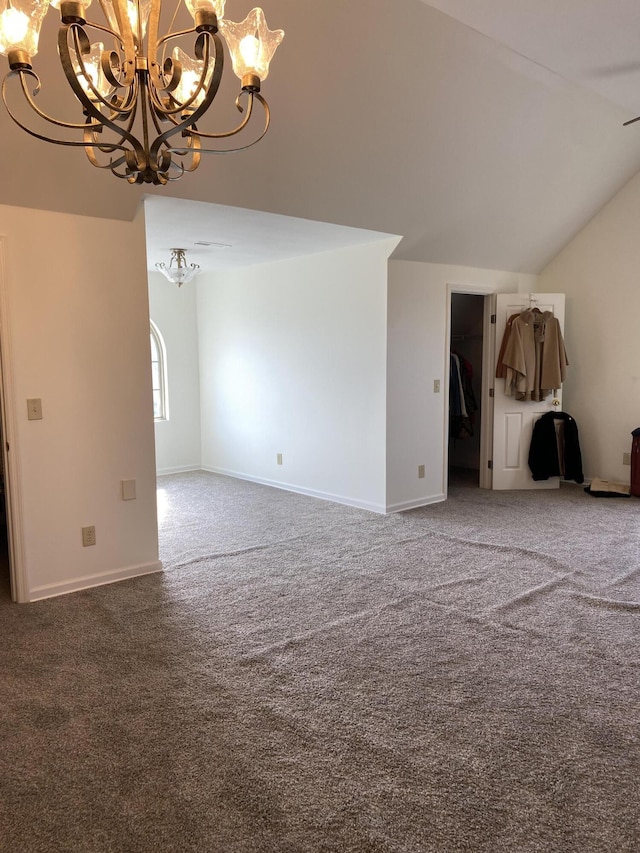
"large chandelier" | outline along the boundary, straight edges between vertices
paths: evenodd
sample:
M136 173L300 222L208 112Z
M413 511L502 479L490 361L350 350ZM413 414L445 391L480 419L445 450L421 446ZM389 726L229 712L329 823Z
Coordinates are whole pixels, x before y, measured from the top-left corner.
M163 0L99 0L106 23L88 22L85 13L92 0L0 0L0 53L7 56L10 69L2 84L2 99L13 121L31 135L48 142L84 148L91 163L133 183L165 184L198 167L202 154L245 149L263 137L269 126L269 107L259 91L268 74L271 58L284 36L283 30L269 31L262 8L253 9L241 24L224 19L225 0L183 0L192 19L186 29L173 29L182 7L179 1L164 35L160 34ZM81 124L51 118L35 101L42 84L31 63L37 52L40 29L49 5L60 9L61 25L58 34L58 52L64 74L85 115ZM203 132L197 125L216 97L223 73L224 52L221 34L231 55L233 70L242 83L235 105L244 115L234 128L219 132ZM7 100L15 77L30 108L44 121L75 133L71 139L53 138L26 125ZM225 147L225 141L246 129L257 101L264 111L257 135L238 147ZM183 49L185 42L192 42L192 56Z

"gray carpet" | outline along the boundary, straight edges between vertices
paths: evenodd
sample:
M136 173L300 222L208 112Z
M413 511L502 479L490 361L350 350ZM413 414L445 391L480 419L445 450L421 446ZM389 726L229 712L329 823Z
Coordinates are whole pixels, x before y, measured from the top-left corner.
M640 850L640 545L638 500L594 499L574 485L543 493L488 492L455 486L447 503L388 517L203 473L160 478L161 553L167 572L22 607L0 600L2 679L0 690L0 849L14 853L135 853L139 851L223 853L383 853L485 853L629 853Z

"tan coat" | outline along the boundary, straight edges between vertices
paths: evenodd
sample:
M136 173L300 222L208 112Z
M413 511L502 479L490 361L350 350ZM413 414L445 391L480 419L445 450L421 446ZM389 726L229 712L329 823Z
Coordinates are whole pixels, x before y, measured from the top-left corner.
M514 319L502 359L506 372L505 394L524 401L542 401L551 393L560 388L566 376L567 356L559 322L551 311L543 312L535 309L523 312Z

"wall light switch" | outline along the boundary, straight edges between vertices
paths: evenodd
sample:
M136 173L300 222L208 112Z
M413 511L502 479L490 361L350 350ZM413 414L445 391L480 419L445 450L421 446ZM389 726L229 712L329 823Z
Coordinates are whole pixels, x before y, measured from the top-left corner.
M42 402L40 398L29 398L27 400L28 420L37 420L43 418L42 411Z
M434 393L440 393L440 381L439 379L435 379L433 383L433 387Z
M281 453L277 453L277 465L282 465L283 463L283 454Z
M132 500L136 499L136 482L135 478L130 480L121 480L122 498L124 500Z

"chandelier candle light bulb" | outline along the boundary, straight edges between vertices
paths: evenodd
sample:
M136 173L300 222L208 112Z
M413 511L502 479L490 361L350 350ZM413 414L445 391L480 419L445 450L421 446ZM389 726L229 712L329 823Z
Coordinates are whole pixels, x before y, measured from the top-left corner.
M164 184L198 168L203 154L241 150L261 140L270 125L270 110L261 92L273 54L285 35L282 30L269 31L263 10L255 7L241 24L224 19L226 0L184 0L184 15L190 15L191 25L160 34L159 30L163 0L100 0L106 21L93 23L85 18L92 0L0 0L0 53L8 57L9 71L2 83L2 98L11 119L31 136L53 143L84 148L90 163L132 183ZM61 25L58 34L58 51L64 75L80 107L82 124L54 119L38 106L37 96L43 88L32 62L37 53L41 25L49 5L60 11ZM235 104L243 115L236 126L224 131L205 131L199 126L217 96L224 69L225 43L241 87ZM60 138L29 127L8 96L18 78L17 90L40 123L46 122L67 133ZM232 148L229 140L246 130L259 106L263 112L263 126L245 143ZM90 41L90 31L97 31L102 39L111 38L111 45ZM179 47L192 39L192 55ZM181 0L171 23L178 22Z
M205 75L202 87L198 90L202 78L203 62L193 59L178 47L173 50L173 62L181 67L182 72L174 93L177 100L185 105L185 111L195 109L200 106L205 96L206 89L210 81L210 73Z
M98 102L102 98L106 98L113 92L113 88L107 80L102 68L101 59L105 46L99 42L92 45L89 53L80 60L77 53L72 54L72 59L78 79L87 96L94 102Z
M55 9L59 11L61 4L62 0L50 0L50 7ZM92 0L85 0L81 3L85 11L91 4Z
M231 55L234 72L242 82L243 88L253 86L260 88L260 83L265 81L268 75L270 62L285 33L280 30L272 31L268 29L263 10L255 7L243 22L239 24L224 20L219 23L228 45Z
M0 39L1 53L8 56L12 52L19 54L20 60L23 64L30 63L30 59L37 54L40 29L49 5L49 0L12 0L8 2L0 0Z
M185 4L193 17L195 18L196 12L200 10L208 11L213 13L219 21L223 19L224 15L226 0L185 0Z
M3 12L0 21L0 25L3 41L9 44L20 45L27 33L29 26L29 18L21 11L10 7Z
M259 41L254 35L247 35L240 41L239 48L245 66L252 68L256 68L259 52Z

